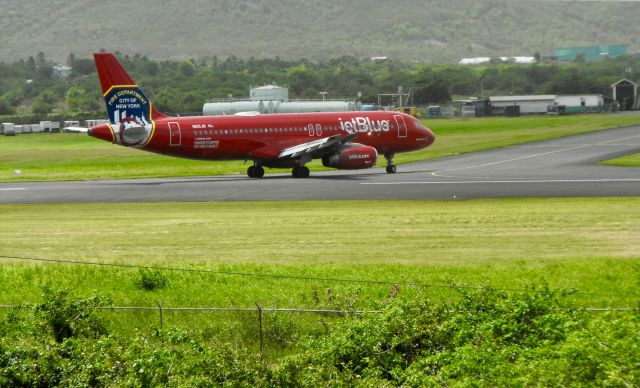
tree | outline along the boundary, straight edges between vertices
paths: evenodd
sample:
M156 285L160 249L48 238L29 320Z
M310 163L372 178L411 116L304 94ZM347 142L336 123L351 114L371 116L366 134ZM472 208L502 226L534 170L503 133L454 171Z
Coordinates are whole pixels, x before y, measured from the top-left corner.
M431 103L442 103L451 101L451 96L448 87L447 81L440 75L431 71L423 75L417 83L418 87L414 94L413 100L415 104L423 105Z
M28 77L34 77L36 73L36 65L35 60L33 56L29 56L26 62L25 67L26 72Z
M9 102L4 98L0 98L0 115L8 115L13 114L16 112L15 111Z
M75 59L73 63L72 69L72 73L74 76L87 75L92 74L96 72L95 63L92 59Z
M145 69L148 74L153 76L157 75L159 71L159 67L157 63L158 62L149 61L146 65Z
M53 74L53 67L51 63L47 61L43 52L39 52L37 55L36 62L38 76L42 79L51 79Z
M194 63L190 61L181 61L179 65L179 72L183 75L187 77L192 77L196 72L196 67Z
M36 99L32 105L32 109L33 113L40 115L46 115L52 111L53 107L53 105L40 98L36 98Z
M83 88L77 87L71 87L65 95L65 103L68 111L75 112L81 112L87 110L87 108L89 97L87 93Z

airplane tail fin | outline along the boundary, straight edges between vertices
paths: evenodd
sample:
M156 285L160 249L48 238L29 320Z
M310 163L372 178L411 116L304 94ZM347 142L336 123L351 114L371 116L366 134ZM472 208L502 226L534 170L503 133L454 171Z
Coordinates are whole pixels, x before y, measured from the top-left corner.
M129 122L134 121L144 126L153 126L153 121L166 116L159 112L134 81L112 53L94 53L94 58L111 124L119 124L126 120Z

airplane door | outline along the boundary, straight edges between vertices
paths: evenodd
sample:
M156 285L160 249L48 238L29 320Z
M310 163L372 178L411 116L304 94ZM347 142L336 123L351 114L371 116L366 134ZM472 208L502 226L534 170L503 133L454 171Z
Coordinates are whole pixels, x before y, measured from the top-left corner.
M394 118L396 122L398 130L398 137L401 138L406 138L407 136L407 126L405 122L403 117L400 115L394 115Z
M181 132L180 127L178 122L169 122L168 125L169 125L170 137L170 145L173 146L177 146L181 145Z

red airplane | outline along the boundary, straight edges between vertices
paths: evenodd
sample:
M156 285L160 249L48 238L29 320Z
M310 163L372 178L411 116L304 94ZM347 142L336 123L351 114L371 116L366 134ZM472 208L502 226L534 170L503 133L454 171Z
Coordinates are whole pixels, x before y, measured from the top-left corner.
M361 169L375 167L378 154L383 154L387 161L386 171L391 174L397 171L392 159L396 153L414 151L431 145L435 139L434 134L414 117L403 113L382 111L368 112L347 112L284 114L267 114L249 113L226 116L169 117L160 113L132 79L112 53L95 53L94 58L111 124L98 125L87 131L90 136L122 145L166 155L196 159L217 160L251 160L254 164L247 169L248 177L259 178L264 175L264 167L292 167L292 177L303 178L309 177L309 169L304 165L315 158L321 158L324 166L339 169Z

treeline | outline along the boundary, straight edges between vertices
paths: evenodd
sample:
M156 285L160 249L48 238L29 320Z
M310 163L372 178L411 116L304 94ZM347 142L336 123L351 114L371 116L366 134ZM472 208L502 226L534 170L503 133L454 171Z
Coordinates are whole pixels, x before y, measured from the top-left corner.
M411 91L410 105L421 105L449 102L457 96L597 93L610 96L610 85L623 77L637 82L640 71L640 54L595 62L554 63L543 60L535 64L523 65L493 60L487 65L478 66L458 65L437 65L403 62L392 59L375 61L347 56L317 62L306 59L286 60L277 57L262 59L243 59L233 56L221 59L214 56L207 60L155 61L138 54L132 56L116 53L132 76L162 111L169 113L199 113L205 100L220 97L247 97L250 86L273 84L289 87L290 98L318 99L321 91L328 93L327 98L356 98L359 94L363 103L377 103L379 94L397 92L399 85L406 92ZM54 74L54 63L40 54L11 64L0 63L0 115L29 114L44 116L50 113L61 112L72 116L88 112L104 115L104 108L93 59L69 56L66 64L72 68L70 75L64 79ZM389 105L394 102L387 99L382 102Z

